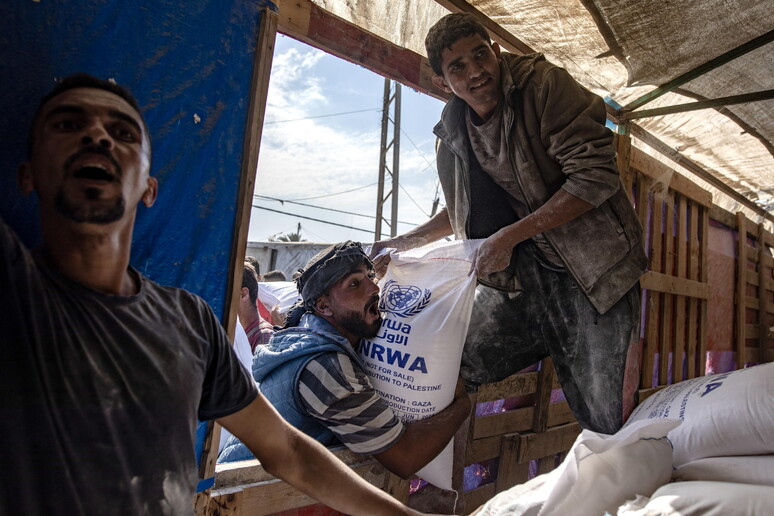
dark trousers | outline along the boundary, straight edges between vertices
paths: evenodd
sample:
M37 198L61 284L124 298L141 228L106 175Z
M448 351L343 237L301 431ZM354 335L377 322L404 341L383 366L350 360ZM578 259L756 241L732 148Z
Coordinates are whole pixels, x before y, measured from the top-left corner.
M638 342L640 316L639 285L635 285L622 299L603 315L597 312L570 274L546 262L533 243L527 242L517 246L516 256L523 293L514 298L505 292L481 285L477 286L472 317L463 353L461 375L468 384L477 385L499 381L549 356L551 356L566 398L576 418L583 428L608 434L614 433L622 426L622 392L627 353L631 344Z

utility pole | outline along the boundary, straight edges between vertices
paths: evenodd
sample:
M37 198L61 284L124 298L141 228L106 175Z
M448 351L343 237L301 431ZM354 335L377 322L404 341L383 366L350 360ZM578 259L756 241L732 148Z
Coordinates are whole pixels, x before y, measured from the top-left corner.
M401 84L385 78L384 86L383 109L381 127L381 140L379 164L379 175L374 240L378 241L383 237L382 226L383 221L389 228L389 236L397 236L399 175L400 139L401 97ZM390 221L384 216L384 207L391 197ZM385 193L385 185L387 173L391 176L391 189ZM387 153L392 151L392 169L387 166ZM392 139L388 143L389 125L391 121L393 126ZM392 117L390 117L390 107L392 107ZM390 85L394 85L394 89Z

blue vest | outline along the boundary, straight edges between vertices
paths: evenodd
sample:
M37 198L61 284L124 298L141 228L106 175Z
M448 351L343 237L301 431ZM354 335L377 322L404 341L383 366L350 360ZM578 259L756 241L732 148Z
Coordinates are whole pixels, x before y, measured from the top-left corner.
M309 415L300 399L298 386L301 373L310 361L326 353L345 353L357 364L362 364L360 359L352 349L349 341L339 334L336 329L325 320L308 312L302 317L299 326L276 332L268 345L256 347L252 366L254 379L259 383L260 391L289 423L326 446L337 444L338 440L330 430L317 419ZM218 463L246 460L254 458L251 452L235 436L231 436L218 458Z

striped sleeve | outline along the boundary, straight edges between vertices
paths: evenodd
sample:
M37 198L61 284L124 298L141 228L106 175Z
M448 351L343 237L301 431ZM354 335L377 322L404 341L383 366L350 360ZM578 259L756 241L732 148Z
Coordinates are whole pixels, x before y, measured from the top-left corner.
M364 371L343 353L327 353L309 362L301 375L299 383L299 392L302 402L310 415L318 419L332 431L342 443L354 452L364 454L373 454L380 453L388 449L398 441L403 434L405 427L386 402L374 389Z

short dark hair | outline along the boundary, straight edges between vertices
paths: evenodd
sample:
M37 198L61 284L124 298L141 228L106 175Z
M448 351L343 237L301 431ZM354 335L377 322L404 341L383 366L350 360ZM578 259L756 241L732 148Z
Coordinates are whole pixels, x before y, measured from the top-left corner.
M271 270L263 275L263 281L268 282L286 281L286 276L283 271L279 270Z
M130 93L128 89L110 80L104 80L85 73L76 73L62 78L52 90L42 98L36 109L35 113L32 119L28 134L27 145L28 157L31 158L34 144L34 132L37 121L43 107L49 100L69 90L77 88L92 88L105 90L118 96L125 100L138 113L149 142L150 142L150 137L147 126L141 110L134 96Z
M248 290L251 302L255 305L258 295L258 281L257 274L253 266L246 262L245 261L242 282L242 288L247 288Z
M480 35L486 42L491 44L491 39L485 27L472 15L468 13L452 13L443 17L430 28L425 39L425 46L431 67L435 74L441 76L443 75L442 64L442 53L444 49L450 49L451 45L463 37L476 34Z
M255 269L255 273L259 276L260 276L260 266L259 262L257 258L253 256L246 256L245 258L245 262L249 264Z

